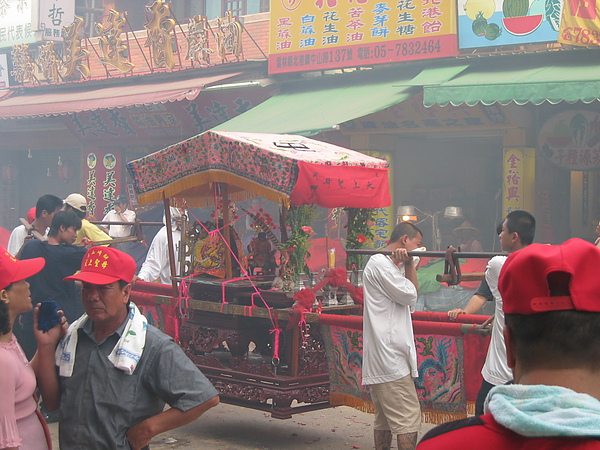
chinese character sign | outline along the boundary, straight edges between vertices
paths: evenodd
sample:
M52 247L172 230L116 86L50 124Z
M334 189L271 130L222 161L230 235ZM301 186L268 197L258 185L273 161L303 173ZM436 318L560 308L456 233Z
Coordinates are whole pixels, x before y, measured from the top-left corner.
M531 206L533 202L533 194L535 174L535 150L528 148L505 148L503 154L503 187L502 191L503 201L503 210L506 215L511 212L517 210L532 210Z
M7 56L6 54L0 54L0 89L7 89L10 87L9 78L9 74Z
M538 42L556 42L561 21L561 12L564 0L458 0L458 35L460 48L473 48L533 43Z
M538 135L538 148L542 155L549 159L552 163L569 170L595 170L600 168L600 113L593 111L573 110L562 112L551 117L541 128Z
M387 207L376 208L376 212L374 218L374 222L372 229L374 235L373 246L376 249L380 249L385 247L396 224L394 209L393 204ZM393 175L389 177L390 192L393 192L394 188L393 184L394 180L393 172L394 174L393 158L391 153L374 151L363 151L370 156L376 157L387 160L389 163L390 173Z
M62 31L64 26L68 26L74 21L75 15L75 0L40 0L39 22L43 40L62 41Z
M109 152L101 150L88 153L85 161L86 165L86 196L88 204L88 214L93 216L100 221L104 216L112 208L113 202L121 193L121 173L120 169L121 163L121 154L113 150Z
M15 45L36 42L36 37L33 30L38 26L33 21L35 14L33 2L30 0L0 0L0 48L9 47Z
M457 55L456 18L456 3L439 0L398 0L388 1L366 0L272 0L271 7L269 73L277 73L347 67L452 56Z
M558 41L567 44L581 46L600 46L600 0L565 0L562 14L562 18Z

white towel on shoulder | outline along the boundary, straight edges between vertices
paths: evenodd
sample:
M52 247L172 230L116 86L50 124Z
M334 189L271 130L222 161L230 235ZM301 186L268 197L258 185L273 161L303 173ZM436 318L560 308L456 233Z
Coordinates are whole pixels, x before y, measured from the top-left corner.
M140 312L135 304L130 303L128 319L122 335L110 354L108 358L114 366L129 375L133 374L143 352L145 344L147 326L148 326L146 318ZM55 354L55 359L56 363L59 367L59 374L63 377L68 377L72 376L78 339L78 329L84 326L88 318L86 313L70 325L66 334L58 344Z

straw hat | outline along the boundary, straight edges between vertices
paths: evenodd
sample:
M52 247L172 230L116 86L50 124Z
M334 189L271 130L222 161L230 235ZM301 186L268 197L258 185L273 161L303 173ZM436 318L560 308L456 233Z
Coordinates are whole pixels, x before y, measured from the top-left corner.
M480 231L469 222L470 221L465 220L460 226L454 229L453 228L453 232L457 232L463 230L469 230L477 232Z

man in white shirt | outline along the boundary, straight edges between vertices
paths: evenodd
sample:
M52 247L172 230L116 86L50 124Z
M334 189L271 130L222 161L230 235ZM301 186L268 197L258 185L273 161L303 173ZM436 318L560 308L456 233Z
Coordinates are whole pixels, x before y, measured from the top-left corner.
M498 289L499 274L508 256L496 256L489 261L485 274L485 280L493 296L495 303L495 311L491 339L482 373L483 381L476 400L476 415L484 414L483 408L485 399L489 391L495 386L506 384L513 379L513 374L507 363L506 349L503 332L505 321L502 306L503 301ZM510 254L527 246L533 242L535 230L535 219L529 212L518 210L508 214L502 225L502 230L499 235L501 250ZM453 319L460 314L473 314L479 311L486 301L485 297L475 294L464 309L450 311L449 316Z
M102 220L104 222L135 222L136 217L136 213L128 209L128 200L126 195L121 195L114 201L113 209L106 214ZM132 226L124 225L109 225L103 227L111 238L119 238L131 236ZM126 253L130 254L131 242L122 242L115 245L118 249Z
M113 209L106 214L102 220L104 222L127 222L134 223L136 216L135 212L128 209L128 198L124 195L120 195L114 203ZM124 225L108 225L107 227L109 236L113 238L127 237L131 235L132 226Z
M145 260L136 278L148 282L152 282L157 279L164 284L171 284L171 272L169 260L169 253L167 235L167 228L165 224L158 232L154 238L150 246ZM179 275L179 250L181 243L181 231L183 220L184 210L172 207L170 209L171 216L172 232L174 247L174 255L176 263L176 275ZM166 218L163 218L163 222L166 223Z
M392 434L397 434L397 449L402 450L411 450L415 448L421 421L420 406L413 378L418 377L416 351L411 316L417 302L418 284L415 265L408 253L422 246L422 232L410 222L402 222L396 226L385 250L393 251L391 255L377 254L372 256L365 267L363 275L364 289L363 349L362 383L369 386L375 409L374 434L375 448L379 450L391 448Z
M36 204L35 220L31 224L33 229L37 230L41 235L45 235L48 227L49 229L54 214L62 208L63 204L63 200L56 196L47 194L40 197ZM21 224L14 229L11 233L7 247L7 251L14 256L18 254L22 247L28 234L29 234L25 226Z

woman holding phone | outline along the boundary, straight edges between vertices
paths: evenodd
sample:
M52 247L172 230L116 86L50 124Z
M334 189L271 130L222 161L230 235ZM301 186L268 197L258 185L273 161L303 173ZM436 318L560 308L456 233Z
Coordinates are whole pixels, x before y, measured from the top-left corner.
M13 324L18 314L32 310L29 285L25 279L41 271L46 261L42 258L18 261L4 249L0 247L0 449L41 450L51 449L51 440L47 425L38 410L34 394L37 388L36 377L36 370L52 368L53 361L38 361L37 355L29 362L12 332ZM55 333L64 334L65 319L61 317L61 323L45 332L34 330L40 346L52 341L47 338ZM36 307L35 318L36 326L38 313ZM39 386L43 395L45 390L43 386Z

